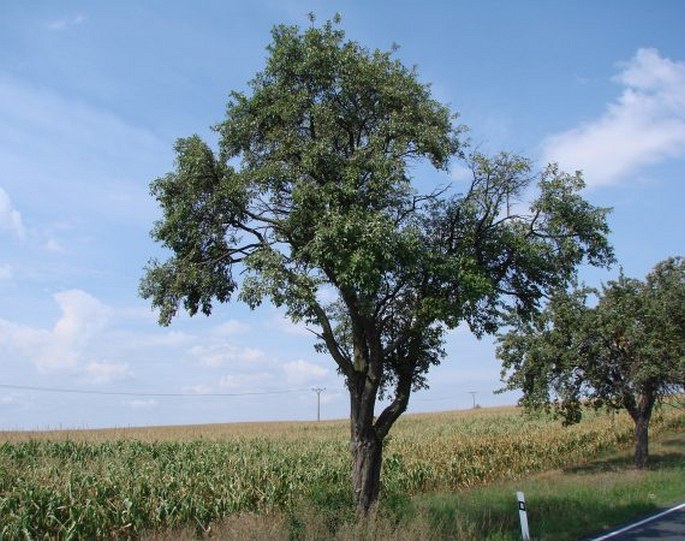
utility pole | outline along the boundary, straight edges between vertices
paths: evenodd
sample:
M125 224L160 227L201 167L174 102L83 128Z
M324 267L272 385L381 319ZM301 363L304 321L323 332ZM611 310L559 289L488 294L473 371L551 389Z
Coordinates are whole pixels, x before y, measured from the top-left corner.
M325 388L312 388L312 392L313 391L317 393L317 421L320 421L320 397L322 392L325 391Z
M469 391L469 395L470 393L472 395L473 403L473 409L477 408L476 407L476 396L478 392L476 391Z

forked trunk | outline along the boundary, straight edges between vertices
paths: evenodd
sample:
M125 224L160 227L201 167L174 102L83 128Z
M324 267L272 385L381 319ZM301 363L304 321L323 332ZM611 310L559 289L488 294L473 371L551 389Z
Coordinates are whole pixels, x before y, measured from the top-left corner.
M380 346L376 344L375 353L370 361L364 361L364 355L360 353L355 365L361 369L347 374L347 383L350 394L351 431L350 448L353 461L352 485L358 512L362 515L366 515L378 499L380 490L383 442L393 424L407 408L410 392L414 365L408 360L404 370L397 372L397 380L394 400L376 417L374 412L380 383L382 376ZM359 347L354 350L363 352L364 348Z

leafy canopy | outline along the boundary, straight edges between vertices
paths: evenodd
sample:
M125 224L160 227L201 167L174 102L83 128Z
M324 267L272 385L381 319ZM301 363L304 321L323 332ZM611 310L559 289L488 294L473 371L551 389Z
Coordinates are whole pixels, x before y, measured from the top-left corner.
M568 423L580 420L582 398L597 407L625 408L635 418L650 411L654 402L685 385L685 258L673 257L659 263L642 281L621 275L598 290L583 288L558 292L538 317L528 321L520 321L499 340L498 356L503 359L503 376L507 375L507 387L523 389L523 403L534 408L553 406ZM595 296L596 303L588 303Z
M210 314L215 302L229 302L234 296L255 308L266 298L294 319L312 325L321 342L317 347L331 355L352 391L372 405L379 391L395 398L374 424L381 438L406 407L410 390L425 385L425 372L443 357L443 332L465 320L477 335L497 330L507 306L529 316L547 291L567 284L583 259L597 265L607 265L613 258L607 239L606 209L595 208L583 199L581 174L569 175L552 166L535 175L529 160L504 153L491 158L475 153L466 158L473 178L464 194L444 189L419 193L412 184L416 164L423 161L444 172L454 160L465 158L462 131L447 107L432 99L429 87L388 52L371 51L346 38L335 23L301 29L287 25L274 28L265 67L251 80L249 93L231 92L224 121L215 127L220 139L216 153L196 135L176 142L176 170L152 182L151 191L164 212L151 235L171 252L166 262L150 261L140 291L160 312L160 323L168 325L179 309ZM539 194L528 211L521 211L521 201L536 181ZM334 302L324 303L323 288L334 294Z

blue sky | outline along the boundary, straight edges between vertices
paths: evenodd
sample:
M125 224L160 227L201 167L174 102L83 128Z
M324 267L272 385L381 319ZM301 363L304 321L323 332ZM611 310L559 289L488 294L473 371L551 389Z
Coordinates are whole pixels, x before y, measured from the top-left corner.
M321 22L339 12L348 37L374 49L400 45L397 57L408 65L417 65L420 80L431 83L434 96L449 105L469 127L472 144L484 152L513 151L535 159L539 166L555 160L566 170L583 169L588 186L584 194L593 204L615 208L609 219L617 258L628 276L643 277L659 260L684 252L685 154L685 3L676 0L532 1L313 1L93 2L4 0L0 22L0 392L0 429L122 426L316 418L316 387L322 387L322 417L347 417L348 400L330 359L313 351L312 335L267 305L253 312L237 303L221 307L209 318L180 316L167 328L160 328L147 303L136 294L146 260L161 253L148 234L159 212L148 192L149 181L173 168L173 140L196 132L214 143L210 126L221 120L229 90L242 90L263 65L273 24L308 24L307 13L314 11ZM491 340L477 341L460 327L448 336L448 358L428 376L432 389L413 395L410 412L471 407L473 390L482 406L515 402L515 394L492 395L499 386L499 366ZM617 267L610 272L583 269L582 275L592 286L617 275ZM86 391L93 394L31 390L26 387ZM452 171L452 182L459 183L459 167Z

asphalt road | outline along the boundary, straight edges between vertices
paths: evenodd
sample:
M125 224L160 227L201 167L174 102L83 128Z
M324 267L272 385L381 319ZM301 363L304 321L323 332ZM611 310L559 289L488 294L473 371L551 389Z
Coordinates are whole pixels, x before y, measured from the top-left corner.
M662 541L685 541L685 502L652 516L643 519L614 531L593 539L590 541L651 541L655 540Z

